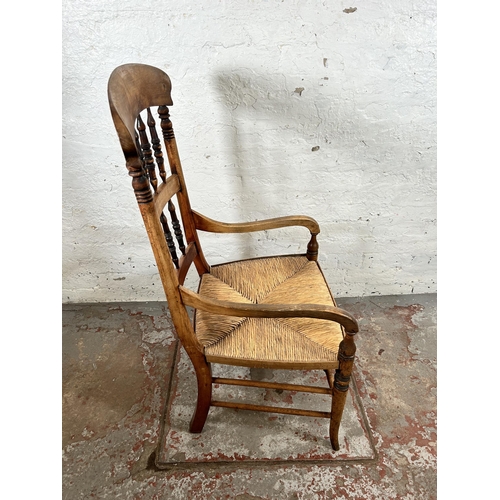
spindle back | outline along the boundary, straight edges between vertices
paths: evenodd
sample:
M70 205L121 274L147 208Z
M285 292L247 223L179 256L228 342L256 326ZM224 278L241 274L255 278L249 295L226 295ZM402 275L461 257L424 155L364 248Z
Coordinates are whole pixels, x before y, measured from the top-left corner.
M180 296L179 285L183 284L191 264L194 263L200 276L210 270L203 255L193 217L168 107L172 105L170 77L158 68L142 64L125 64L115 69L110 77L108 85L108 97L113 120L126 161L126 166L132 179L132 185L153 250L174 323L180 337L185 337L182 342L200 349ZM170 173L166 170L164 152L166 152ZM179 210L183 228L177 214L176 203Z

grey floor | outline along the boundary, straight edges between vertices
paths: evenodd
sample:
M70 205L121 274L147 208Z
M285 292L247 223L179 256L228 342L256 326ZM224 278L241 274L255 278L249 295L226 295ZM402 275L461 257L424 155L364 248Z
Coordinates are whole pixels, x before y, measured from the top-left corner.
M338 299L339 305L358 317L360 328L354 382L351 389L352 417L345 417L343 449L335 454L324 445L322 423L307 420L293 421L286 416L258 418L255 413L221 409L211 410L203 433L194 437L185 432L183 411L191 411L191 397L181 400L176 424L173 403L181 383L191 384L188 365L184 366L165 303L76 304L63 306L63 496L64 500L95 498L156 499L330 499L437 499L436 450L436 294ZM264 447L263 442L274 437L282 448ZM245 447L246 453L236 453L232 445L236 442ZM272 393L264 396L285 401L285 395ZM161 453L174 458L162 464L160 458ZM259 435L252 433L255 427L260 428Z

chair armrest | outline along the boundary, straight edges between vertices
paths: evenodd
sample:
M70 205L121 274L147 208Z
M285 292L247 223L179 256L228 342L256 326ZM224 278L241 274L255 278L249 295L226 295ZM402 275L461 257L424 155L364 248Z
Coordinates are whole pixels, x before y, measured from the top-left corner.
M313 304L251 304L217 300L205 297L182 286L179 286L182 299L185 305L208 312L215 314L240 317L280 318L291 317L307 317L335 321L343 326L347 334L353 336L359 331L357 320L346 311L337 307L333 306Z
M226 223L213 220L195 211L192 211L196 229L207 232L222 233L242 233L259 231L294 226L302 226L308 228L311 233L317 235L320 231L319 225L313 218L305 216L289 216L274 218L258 221L239 223Z

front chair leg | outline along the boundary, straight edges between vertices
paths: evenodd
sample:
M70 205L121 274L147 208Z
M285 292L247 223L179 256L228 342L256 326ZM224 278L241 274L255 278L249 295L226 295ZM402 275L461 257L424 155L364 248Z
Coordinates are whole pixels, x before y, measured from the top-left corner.
M337 386L337 376L336 378L334 387L332 391L332 404L329 433L330 440L333 450L337 451L340 449L339 438L339 430L346 399L348 386L348 384L344 391L344 385L341 390Z
M211 365L205 362L195 368L197 378L198 392L197 405L191 421L189 429L191 433L201 433L203 429L210 408L212 393L212 380Z
M339 430L350 381L356 348L352 335L347 334L340 344L338 355L339 367L335 372L334 381L332 391L332 403L329 434L330 434L330 440L333 450L337 451L340 449L339 438Z

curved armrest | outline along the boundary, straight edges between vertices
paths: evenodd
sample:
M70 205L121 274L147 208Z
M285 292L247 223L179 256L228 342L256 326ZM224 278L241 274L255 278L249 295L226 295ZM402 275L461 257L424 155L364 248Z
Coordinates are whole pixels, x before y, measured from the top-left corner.
M313 304L258 304L238 303L207 298L180 285L179 287L184 304L195 308L215 314L240 317L278 318L293 317L307 317L334 321L342 325L345 329L346 333L352 336L359 332L357 321L345 310L332 306Z
M320 231L319 225L313 218L305 216L290 216L274 218L259 221L239 223L226 223L213 220L195 211L192 211L196 229L209 232L220 233L243 233L294 226L302 226L308 228L311 233L317 235Z

